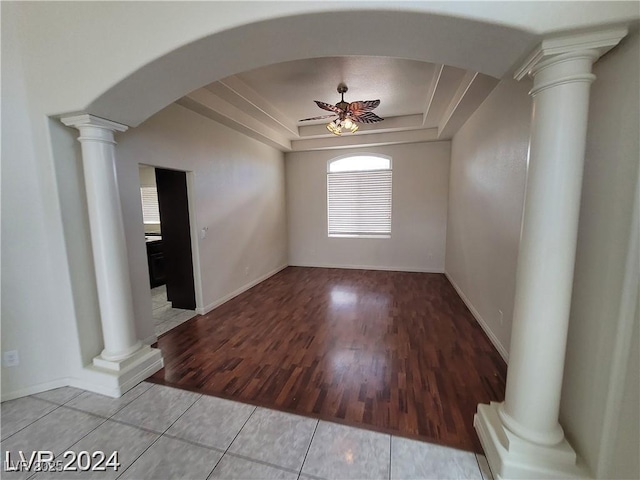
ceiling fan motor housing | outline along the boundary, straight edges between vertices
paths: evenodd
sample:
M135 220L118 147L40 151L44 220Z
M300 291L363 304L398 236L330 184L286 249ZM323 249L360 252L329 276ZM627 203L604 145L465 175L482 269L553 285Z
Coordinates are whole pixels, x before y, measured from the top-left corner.
M342 100L335 105L344 112L346 112L349 105L349 103L344 101L344 93L348 92L348 88L345 83L340 83L337 88L337 92L342 96Z
M337 103L336 106L344 112L346 112L347 108L349 105L349 103L344 101L341 101Z

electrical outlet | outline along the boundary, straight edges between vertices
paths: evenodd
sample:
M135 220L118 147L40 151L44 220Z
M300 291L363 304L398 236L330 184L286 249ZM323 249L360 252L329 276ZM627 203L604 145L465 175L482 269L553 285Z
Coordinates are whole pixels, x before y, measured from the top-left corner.
M501 326L503 323L503 314L502 310L498 310L499 318L499 322Z
M13 351L8 351L4 353L4 363L5 367L13 367L19 365L19 358L18 351L16 350L11 350Z
M249 268L247 265L245 268L244 275L247 276L248 276L249 272Z

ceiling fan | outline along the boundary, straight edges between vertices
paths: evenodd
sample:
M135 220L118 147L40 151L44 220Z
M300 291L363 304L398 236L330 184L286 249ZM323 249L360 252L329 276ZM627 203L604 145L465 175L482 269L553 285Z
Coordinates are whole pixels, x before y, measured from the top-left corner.
M349 103L344 101L344 93L348 92L348 87L343 83L339 83L337 90L341 96L341 101L334 105L319 101L314 102L322 109L332 112L332 114L303 119L299 121L308 121L337 117L327 125L327 129L335 135L341 135L343 129L347 130L353 133L359 129L356 123L375 123L385 120L371 111L380 105L380 100L357 101Z

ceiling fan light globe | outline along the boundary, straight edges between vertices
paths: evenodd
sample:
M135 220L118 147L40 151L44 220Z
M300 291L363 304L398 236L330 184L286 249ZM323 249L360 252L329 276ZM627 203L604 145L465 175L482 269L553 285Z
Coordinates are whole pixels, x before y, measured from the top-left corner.
M329 131L335 135L341 135L342 131L342 130L338 120L334 122L330 122L326 127Z
M357 124L356 123L352 123L352 125L350 129L351 133L355 133L359 128Z
M352 130L353 126L354 126L354 122L352 122L352 120L348 118L346 118L343 122L343 127L347 129Z

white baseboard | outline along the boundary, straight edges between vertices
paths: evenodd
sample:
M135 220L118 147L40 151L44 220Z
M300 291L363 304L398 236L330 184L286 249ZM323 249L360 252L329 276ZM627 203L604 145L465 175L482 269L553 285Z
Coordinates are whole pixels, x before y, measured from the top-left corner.
M2 402L19 398L40 393L57 388L69 386L71 378L64 377L59 379L35 385L21 389L6 393L2 392L1 399Z
M110 372L90 365L83 368L74 377L66 377L28 387L7 393L3 392L1 398L2 402L40 393L57 388L69 386L87 391L117 398L136 385L163 367L163 360L159 350L150 348L138 366L134 365L120 372Z
M284 264L248 283L228 294L201 308L196 308L196 314L204 315L221 305L241 294L260 283L281 271L289 266L288 264Z
M414 268L410 267L388 266L364 265L338 264L315 264L306 263L302 264L289 264L289 266L296 267L325 268L348 269L370 270L387 271L407 272L416 273L444 273L444 269Z
M494 346L498 351L505 362L508 363L509 354L506 349L491 330L486 322L471 302L449 274L445 271L444 273L447 278L463 301L469 309L476 320L487 335Z

